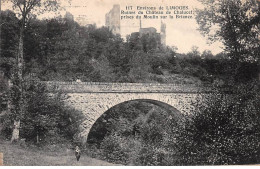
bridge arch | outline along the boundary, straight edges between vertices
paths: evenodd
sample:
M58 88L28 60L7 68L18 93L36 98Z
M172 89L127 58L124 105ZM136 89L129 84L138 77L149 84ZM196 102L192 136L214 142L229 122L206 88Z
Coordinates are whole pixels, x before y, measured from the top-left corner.
M87 140L88 134L92 126L99 117L106 111L114 106L127 101L140 99L144 100L165 106L164 103L173 107L183 114L189 113L193 108L192 103L196 98L200 90L200 88L196 86L188 85L165 84L135 83L107 83L85 82L45 82L47 85L49 91L59 91L66 94L68 97L65 101L68 105L80 111L85 115L85 119L80 126L80 130L79 137L81 142L85 143Z
M90 139L89 137L93 137L93 135L91 135L93 131L92 131L94 127L96 124L101 122L100 120L104 114L109 113L109 110L113 110L112 109L123 104L138 102L147 103L158 106L159 107L166 111L169 115L169 118L174 119L176 119L176 122L181 121L182 121L184 117L182 113L178 110L172 106L168 104L157 100L145 99L133 99L135 100L131 100L125 101L113 106L107 110L97 118L95 122L94 122L89 130L88 134L86 139L88 139L85 141L89 143ZM104 134L103 138L105 136Z
M184 117L182 113L174 107L168 104L157 100L147 99L133 99L135 100L131 100L125 101L113 106L100 115L92 125L90 129L89 130L88 134L86 138L87 139L86 142L90 141L89 140L89 135L92 131L93 127L96 123L100 122L99 119L110 110L116 107L117 106L128 103L133 102L140 102L147 103L158 106L159 107L163 109L169 114L170 118L175 119L176 119L176 122L178 122L182 121Z
M70 99L74 99L69 102L68 100L69 104L83 112L86 118L84 122L81 124L79 137L83 144L87 142L88 135L92 127L99 117L107 111L117 105L120 104L131 101L140 101L150 103L161 107L170 112L175 112L172 117L177 119L181 118L184 110L179 108L188 107L183 100L188 101L184 97L182 100L182 94L175 95L167 93L163 95L159 94L151 93L114 93L110 94L106 93L96 93L94 96L92 92L89 94L84 93L80 94L74 94L70 95ZM179 99L173 99L177 97Z

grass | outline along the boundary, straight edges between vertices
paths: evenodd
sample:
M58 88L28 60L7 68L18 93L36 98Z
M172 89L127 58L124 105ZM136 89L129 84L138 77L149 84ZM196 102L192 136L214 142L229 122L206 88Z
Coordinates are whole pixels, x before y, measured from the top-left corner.
M37 148L32 148L24 147L24 148L18 145L12 144L9 142L0 140L0 152L2 152L4 157L3 160L5 166L112 166L117 164L115 164L109 163L104 161L95 159L83 154L81 157L79 162L77 162L74 153L74 151L69 149L65 150L56 149L58 150L56 151L51 151L41 150Z

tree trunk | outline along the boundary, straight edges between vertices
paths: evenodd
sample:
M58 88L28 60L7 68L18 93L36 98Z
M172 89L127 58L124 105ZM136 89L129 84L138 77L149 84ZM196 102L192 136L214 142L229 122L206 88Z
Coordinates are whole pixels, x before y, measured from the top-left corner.
M20 93L20 99L18 102L18 108L16 113L16 117L14 121L14 128L12 134L11 142L17 141L19 139L20 123L20 117L22 116L23 112L23 103L24 105L23 98L24 100L23 95L23 57L24 53L23 48L23 41L24 25L25 21L23 18L20 31L19 44L18 48L17 63L17 71L16 69L17 76L14 78L18 78L18 82L17 86L19 87Z
M22 88L23 72L23 57L24 53L23 48L23 37L24 27L23 25L20 31L19 43L18 50L17 62L17 66L18 70L17 70L19 81L20 84L19 84Z
M20 124L20 120L16 121L15 119L14 123L14 127L12 135L11 142L13 142L18 141L19 137L19 132Z

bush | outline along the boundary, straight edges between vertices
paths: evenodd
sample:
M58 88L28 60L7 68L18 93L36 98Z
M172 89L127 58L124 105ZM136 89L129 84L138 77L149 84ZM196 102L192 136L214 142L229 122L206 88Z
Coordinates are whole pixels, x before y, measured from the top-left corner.
M139 151L137 155L136 162L134 162L138 165L150 166L167 165L164 159L166 158L167 152L162 149L161 149L148 145L144 146L139 150Z
M58 93L53 94L49 94L46 88L43 84L37 83L26 84L24 95L24 111L20 118L21 122L20 135L21 138L25 138L27 142L36 143L56 144L64 142L65 140L69 142L74 140L73 139L78 130L78 126L80 123L83 116L81 112L77 111L66 106L62 100L65 96ZM11 109L11 113L6 114L7 123L4 123L5 129L4 131L7 137L11 135L11 132L13 124L14 110Z
M179 165L213 165L236 164L254 164L259 163L260 151L259 143L260 137L260 114L259 91L257 84L251 85L248 84L243 86L239 86L234 89L234 93L228 95L222 92L218 92L214 93L209 97L202 96L203 100L203 104L199 103L195 105L196 109L189 120L187 120L185 126L180 128L179 136L177 136L177 144L179 148L178 152L179 154Z
M102 142L100 147L102 151L102 155L110 162L127 164L129 162L128 159L129 159L128 152L127 148L128 148L127 144L127 140L125 140L120 136L116 133L112 133L111 135L106 136Z
M175 164L171 157L175 147L173 146L174 134L173 129L176 125L175 119L171 119L170 112L148 103L138 102L136 101L116 106L115 108L106 113L108 114L98 120L100 121L94 125L90 133L88 142L92 144L96 142L96 146L100 149L101 154L99 155L92 153L93 156L97 156L112 162L130 165L171 165ZM91 138L96 136L97 140Z

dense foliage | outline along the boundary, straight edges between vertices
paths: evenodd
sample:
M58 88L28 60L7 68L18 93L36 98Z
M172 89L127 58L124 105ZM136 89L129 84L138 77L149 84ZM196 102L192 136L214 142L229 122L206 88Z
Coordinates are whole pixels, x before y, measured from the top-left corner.
M197 104L194 113L186 123L184 128L180 128L180 132L176 143L179 145L180 164L191 165L213 165L236 164L254 164L259 163L260 149L259 140L260 142L260 135L259 120L260 116L259 93L259 87L256 82L252 84L244 85L237 87L234 93L228 95L225 93L217 92L206 98L203 104Z
M55 93L51 95L47 92L46 88L43 84L35 83L25 84L24 99L24 104L23 106L25 114L22 114L20 118L21 120L20 134L21 138L26 139L26 142L34 143L49 144L55 144L65 142L73 142L76 135L78 131L78 127L81 122L83 118L82 113L68 107L64 105L63 100L65 96L58 93ZM11 107L10 113L6 113L2 118L4 119L3 124L4 128L3 128L2 132L8 139L11 135L13 122L17 116L16 111L16 107L12 106ZM15 102L16 98L17 89L14 85L10 91L11 98L12 98L11 102Z
M260 56L259 53L259 34L260 29L259 25L260 13L260 5L259 1L251 0L231 0L227 1L209 0L198 0L204 5L204 9L197 10L196 20L200 27L200 31L205 35L212 41L220 40L224 43L225 49L228 53L231 58L238 61L244 61L249 60L253 62L257 62Z
M221 41L224 45L224 49L227 55L226 55L232 62L232 69L228 71L233 76L238 83L244 80L248 81L249 80L243 79L246 75L240 71L242 70L246 70L259 73L260 61L260 47L259 45L260 41L259 37L260 31L260 27L259 23L260 17L260 2L256 0L231 0L227 1L209 0L198 0L203 4L204 8L196 10L196 19L199 26L199 29L203 35L207 36L210 41ZM254 69L249 68L252 67L244 64L249 62L254 64ZM246 74L250 76L254 76L251 72Z
M172 157L176 151L172 151L175 149L173 134L177 124L177 120L172 118L174 112L170 112L157 106L148 103L136 101L132 101L127 103L118 105L101 116L94 125L90 132L88 139L88 144L96 153L101 152L95 155L112 162L121 163L131 165L169 165L169 160L175 160Z
M197 47L193 47L189 53L185 54L178 54L175 47L163 47L146 36L140 37L134 34L130 35L125 42L120 36L115 36L105 27L98 28L94 25L90 25L85 27L79 25L74 21L66 18L59 17L49 20L43 20L31 19L24 31L24 46L25 74L33 73L41 80L50 80L73 81L77 79L84 81L121 82L148 82L171 83L215 83L221 81L231 80L230 75L235 72L234 62L228 58L226 54L222 53L215 56L209 51L205 51L200 55ZM0 63L1 69L10 77L14 63L17 50L18 34L18 30L19 21L11 11L4 11L1 17L6 23L2 25L2 54ZM242 75L232 80L241 80L240 77L256 78L257 74L257 64L255 63L246 63L241 67ZM243 69L244 66L252 69ZM249 76L244 76L244 74L252 74Z
M113 108L100 117L94 125L90 132L88 140L89 148L93 150L92 155L110 161L130 165L214 165L237 164L254 164L259 163L260 149L259 140L260 142L260 132L259 123L260 117L259 92L259 87L256 82L251 84L237 86L233 93L217 90L210 95L199 95L199 101L194 103L195 109L191 114L187 115L185 121L177 123L176 119L171 118L171 114L163 109L145 102L133 101L119 105Z

